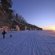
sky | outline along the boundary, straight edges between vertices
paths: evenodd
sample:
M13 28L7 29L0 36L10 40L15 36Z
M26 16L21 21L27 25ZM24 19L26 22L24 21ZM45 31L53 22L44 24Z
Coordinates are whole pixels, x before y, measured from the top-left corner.
M35 25L39 27L46 28L46 26L48 30L48 27L52 27L53 29L53 26L55 30L55 0L13 0L13 10L17 13L23 16L26 21L31 24Z

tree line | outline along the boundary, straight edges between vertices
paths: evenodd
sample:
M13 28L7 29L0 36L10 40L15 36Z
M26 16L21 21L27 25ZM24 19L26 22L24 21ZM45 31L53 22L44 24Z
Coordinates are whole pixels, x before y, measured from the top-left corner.
M11 24L12 27L14 27L14 25L20 23L26 25L30 27L30 26L37 27L34 25L32 25L28 23L27 22L24 18L24 17L21 16L16 13L15 15L14 12L12 8L12 0L0 0L0 6L2 9L4 14L7 14L8 18L7 16L6 22L10 24Z
M12 9L12 0L0 0L0 5L5 13L5 14L9 15L8 16L7 20L8 19L7 21L10 23L13 23L14 21L22 23L26 23L25 19L21 16L17 14L14 14L14 11Z

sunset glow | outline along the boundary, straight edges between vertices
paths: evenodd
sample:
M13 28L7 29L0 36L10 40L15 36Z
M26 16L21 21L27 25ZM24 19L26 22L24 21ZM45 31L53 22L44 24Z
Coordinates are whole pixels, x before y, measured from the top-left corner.
M48 26L43 28L45 30L51 30L55 31L55 26Z

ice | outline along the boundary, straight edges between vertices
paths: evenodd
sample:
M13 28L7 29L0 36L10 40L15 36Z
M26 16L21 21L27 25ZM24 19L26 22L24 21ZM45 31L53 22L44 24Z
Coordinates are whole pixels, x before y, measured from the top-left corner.
M48 33L50 32L44 31L10 31L9 33L8 31L4 40L1 33L0 34L0 55L55 55L55 34L53 37L53 34ZM12 37L9 36L12 35Z

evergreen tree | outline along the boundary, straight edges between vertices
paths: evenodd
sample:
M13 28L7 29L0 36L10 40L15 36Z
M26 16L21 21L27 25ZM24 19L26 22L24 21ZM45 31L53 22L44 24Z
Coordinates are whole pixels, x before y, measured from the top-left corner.
M16 15L16 21L20 23L25 24L27 23L25 19L21 16L17 14Z
M13 15L13 10L11 9L12 7L12 1L10 0L1 0L1 5L3 9L7 15L8 16L7 20L10 24L11 23Z
M4 10L6 10L12 7L12 1L10 0L1 0L1 4Z

